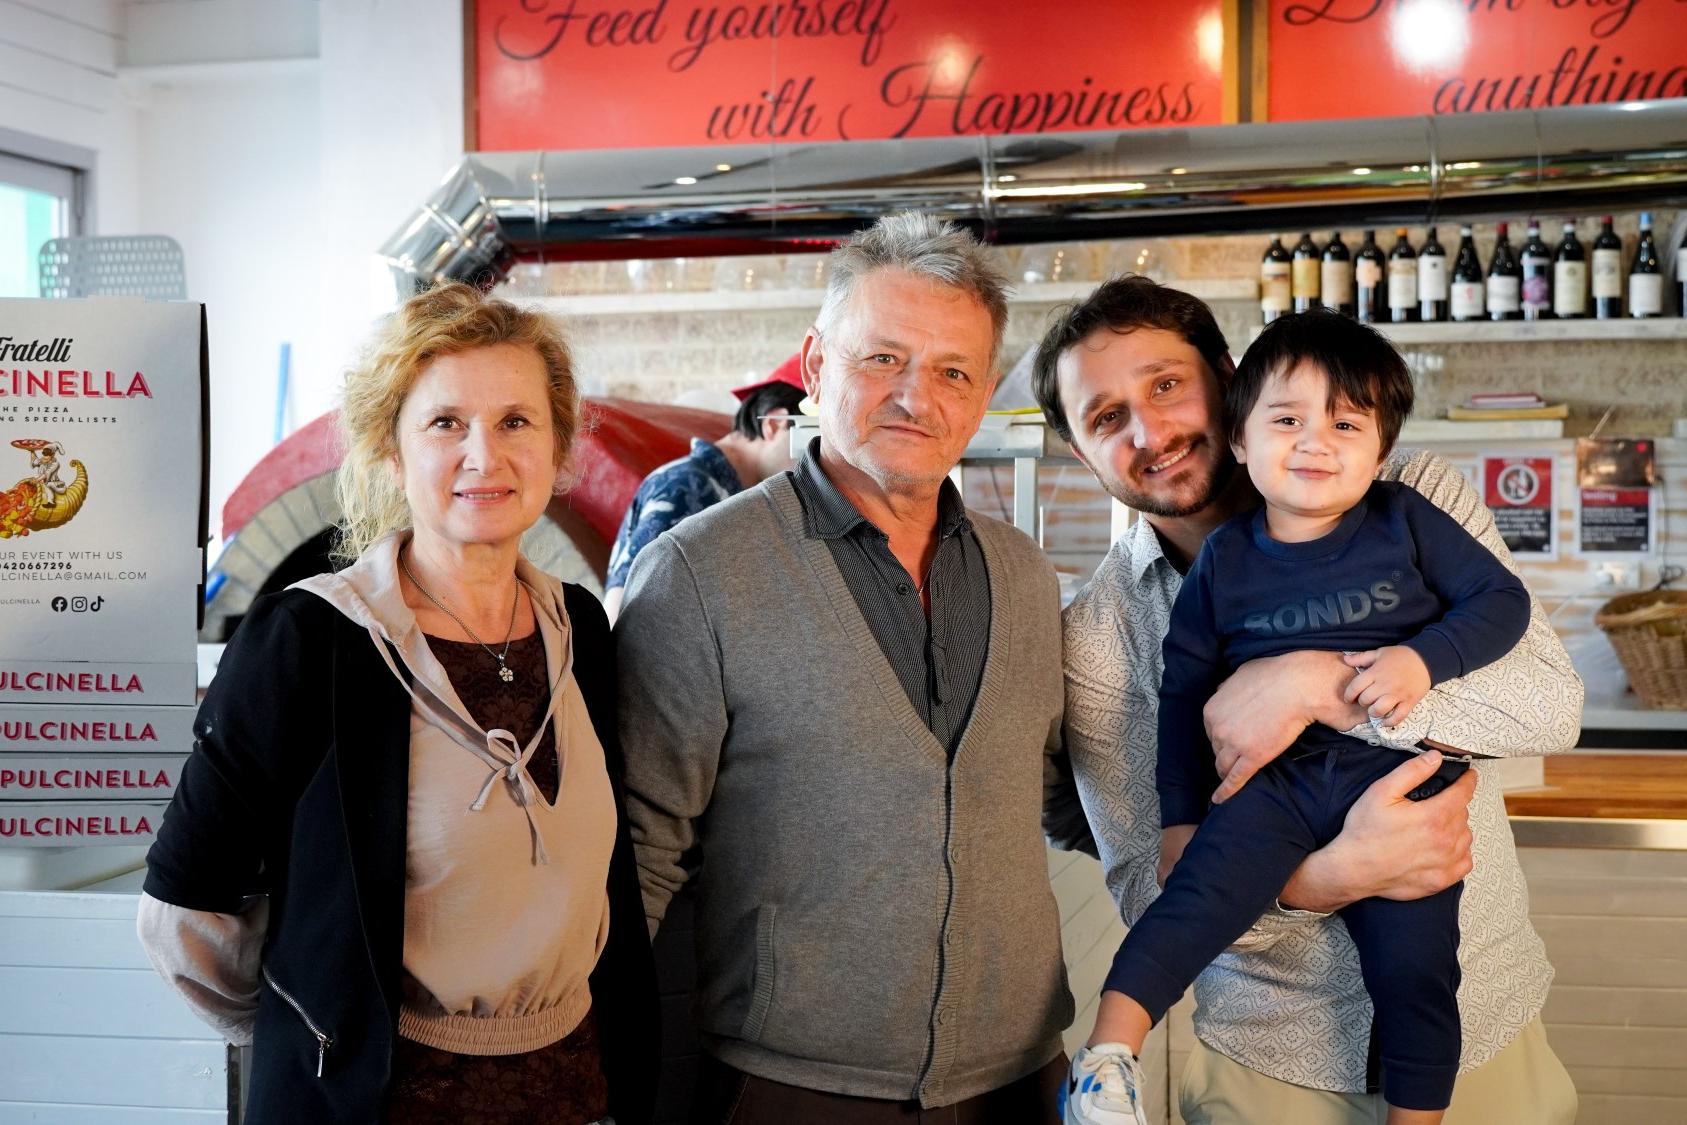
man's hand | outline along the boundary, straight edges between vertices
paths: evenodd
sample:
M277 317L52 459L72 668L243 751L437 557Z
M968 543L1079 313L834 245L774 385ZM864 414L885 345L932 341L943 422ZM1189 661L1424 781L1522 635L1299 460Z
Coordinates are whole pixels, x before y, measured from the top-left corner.
M1320 722L1337 730L1346 730L1366 720L1363 709L1342 701L1342 692L1353 675L1337 651L1300 651L1248 661L1224 681L1203 709L1205 727L1214 750L1216 769L1223 781L1212 797L1219 804L1238 791L1253 774L1281 754L1310 723Z
M1390 727L1400 725L1429 690L1431 683L1429 670L1418 652L1404 645L1393 645L1367 651L1343 654L1343 662L1357 672L1343 693L1344 701L1365 707L1369 716Z
M1412 757L1371 786L1348 811L1342 832L1330 844L1307 858L1278 897L1285 906L1328 913L1367 896L1409 901L1428 896L1456 883L1471 871L1471 833L1468 822L1468 804L1476 789L1476 771L1470 770L1444 791L1424 801L1412 802L1405 796L1435 773L1442 759L1438 752L1430 751Z
M1156 881L1163 888L1173 870L1196 831L1198 825L1187 824L1168 826L1162 829L1162 836Z

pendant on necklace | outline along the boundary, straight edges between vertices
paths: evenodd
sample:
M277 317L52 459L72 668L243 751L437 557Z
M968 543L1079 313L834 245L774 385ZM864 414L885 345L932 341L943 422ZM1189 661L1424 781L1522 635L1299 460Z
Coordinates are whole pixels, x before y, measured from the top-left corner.
M513 682L514 674L510 668L500 662L499 678L506 683Z

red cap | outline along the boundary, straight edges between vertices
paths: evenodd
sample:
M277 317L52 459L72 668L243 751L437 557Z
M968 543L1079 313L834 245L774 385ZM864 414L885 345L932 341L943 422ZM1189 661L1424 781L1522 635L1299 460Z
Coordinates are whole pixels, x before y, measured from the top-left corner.
M792 356L782 363L767 378L733 389L731 393L741 401L760 389L775 383L784 383L801 390L806 390L801 376L800 353Z

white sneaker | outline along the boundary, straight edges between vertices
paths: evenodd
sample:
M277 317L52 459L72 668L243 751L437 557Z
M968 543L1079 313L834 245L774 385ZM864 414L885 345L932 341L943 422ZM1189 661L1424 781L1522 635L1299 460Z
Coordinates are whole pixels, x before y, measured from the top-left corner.
M1141 1078L1137 1059L1127 1046L1115 1042L1080 1049L1072 1060L1067 1081L1061 1092L1063 1125L1147 1125L1140 1094Z

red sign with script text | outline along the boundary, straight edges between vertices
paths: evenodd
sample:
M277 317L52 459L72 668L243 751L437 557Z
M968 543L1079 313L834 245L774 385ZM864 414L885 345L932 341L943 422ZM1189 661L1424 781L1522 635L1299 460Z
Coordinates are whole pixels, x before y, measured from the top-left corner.
M1265 118L1276 121L1500 111L1687 96L1687 3L1682 0L1270 0L1269 87Z
M708 0L476 0L473 16L476 147L483 151L654 147L1094 130L1212 124L1222 121L1224 34L1221 0L1066 0L1053 7L960 0L794 0L736 5Z

